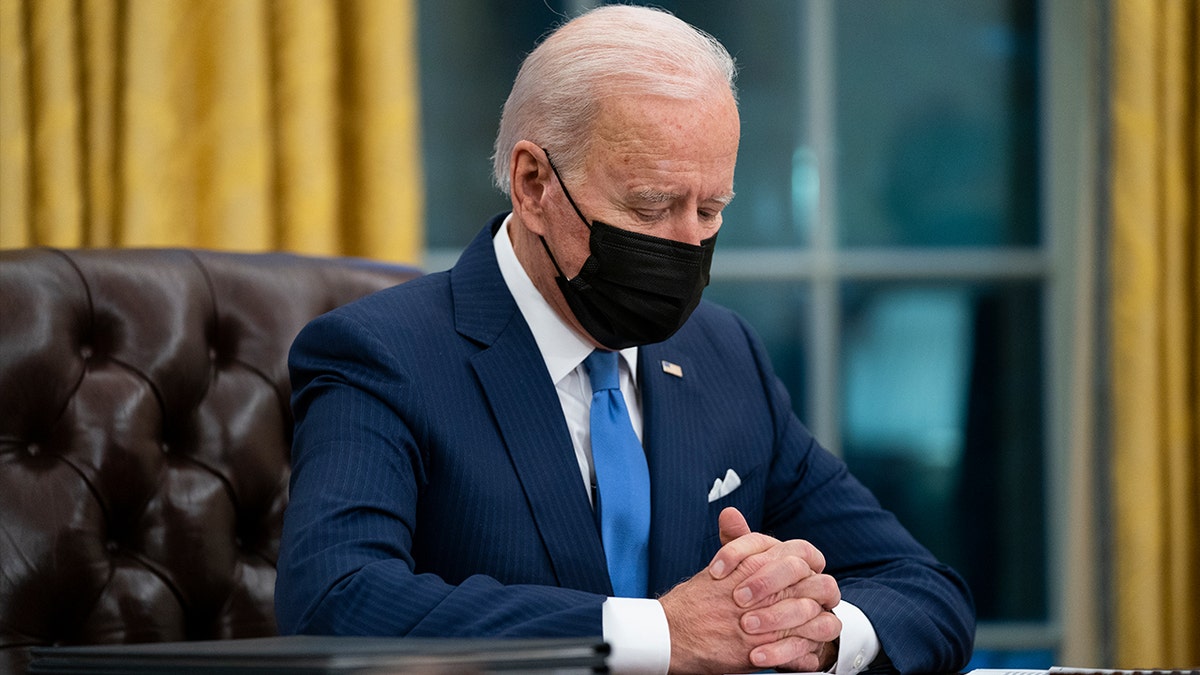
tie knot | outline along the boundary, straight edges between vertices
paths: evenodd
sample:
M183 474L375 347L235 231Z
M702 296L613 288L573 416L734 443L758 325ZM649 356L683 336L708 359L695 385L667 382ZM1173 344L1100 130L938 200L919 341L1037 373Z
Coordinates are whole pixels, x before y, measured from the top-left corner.
M594 350L583 362L588 372L593 392L605 390L619 389L617 352L601 350Z

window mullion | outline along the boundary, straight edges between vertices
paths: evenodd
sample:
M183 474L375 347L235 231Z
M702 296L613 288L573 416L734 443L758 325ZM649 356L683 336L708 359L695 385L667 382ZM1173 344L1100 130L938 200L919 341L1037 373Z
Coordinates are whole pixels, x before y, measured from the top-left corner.
M810 312L805 328L809 336L808 423L821 443L836 454L841 455L841 430L839 370L839 280L836 275L837 238L836 121L836 82L834 32L834 10L831 0L816 0L805 5L805 61L808 114L804 135L815 156L818 181L818 197L810 243L813 259Z

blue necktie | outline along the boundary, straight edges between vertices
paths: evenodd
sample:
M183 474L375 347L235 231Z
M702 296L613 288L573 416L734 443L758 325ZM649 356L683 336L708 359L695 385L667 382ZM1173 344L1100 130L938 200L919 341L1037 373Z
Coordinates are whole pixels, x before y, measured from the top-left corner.
M648 542L650 523L650 483L645 453L635 433L619 387L617 352L595 350L585 360L593 391L590 416L590 429L593 461L599 493L598 506L602 540L614 593L618 597L646 597L648 581Z

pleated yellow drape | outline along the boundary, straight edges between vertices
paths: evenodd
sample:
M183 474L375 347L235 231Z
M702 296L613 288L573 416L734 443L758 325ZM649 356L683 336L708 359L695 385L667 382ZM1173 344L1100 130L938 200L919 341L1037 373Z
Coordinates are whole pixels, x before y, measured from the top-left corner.
M0 0L0 246L191 246L237 250L287 250L317 254L348 254L416 263L422 247L423 190L420 167L414 0Z
M1112 4L1111 253L1111 346L1113 463L1115 647L1118 667L1192 667L1200 665L1200 382L1200 142L1200 12L1196 0L1118 0Z

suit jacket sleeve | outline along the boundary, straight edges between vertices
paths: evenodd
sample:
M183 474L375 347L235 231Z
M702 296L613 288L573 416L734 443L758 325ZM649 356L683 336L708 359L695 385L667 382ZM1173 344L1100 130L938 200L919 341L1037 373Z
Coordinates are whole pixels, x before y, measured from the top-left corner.
M421 421L405 414L428 385L416 382L406 363L402 366L393 344L385 347L374 328L359 315L333 313L310 324L295 341L290 359L297 422L292 457L291 500L286 514L276 589L277 618L281 633L440 636L600 636L603 595L536 583L507 583L485 574L472 574L451 583L436 573L419 573L413 551L431 459L415 439ZM424 539L436 542L438 532L425 531Z

